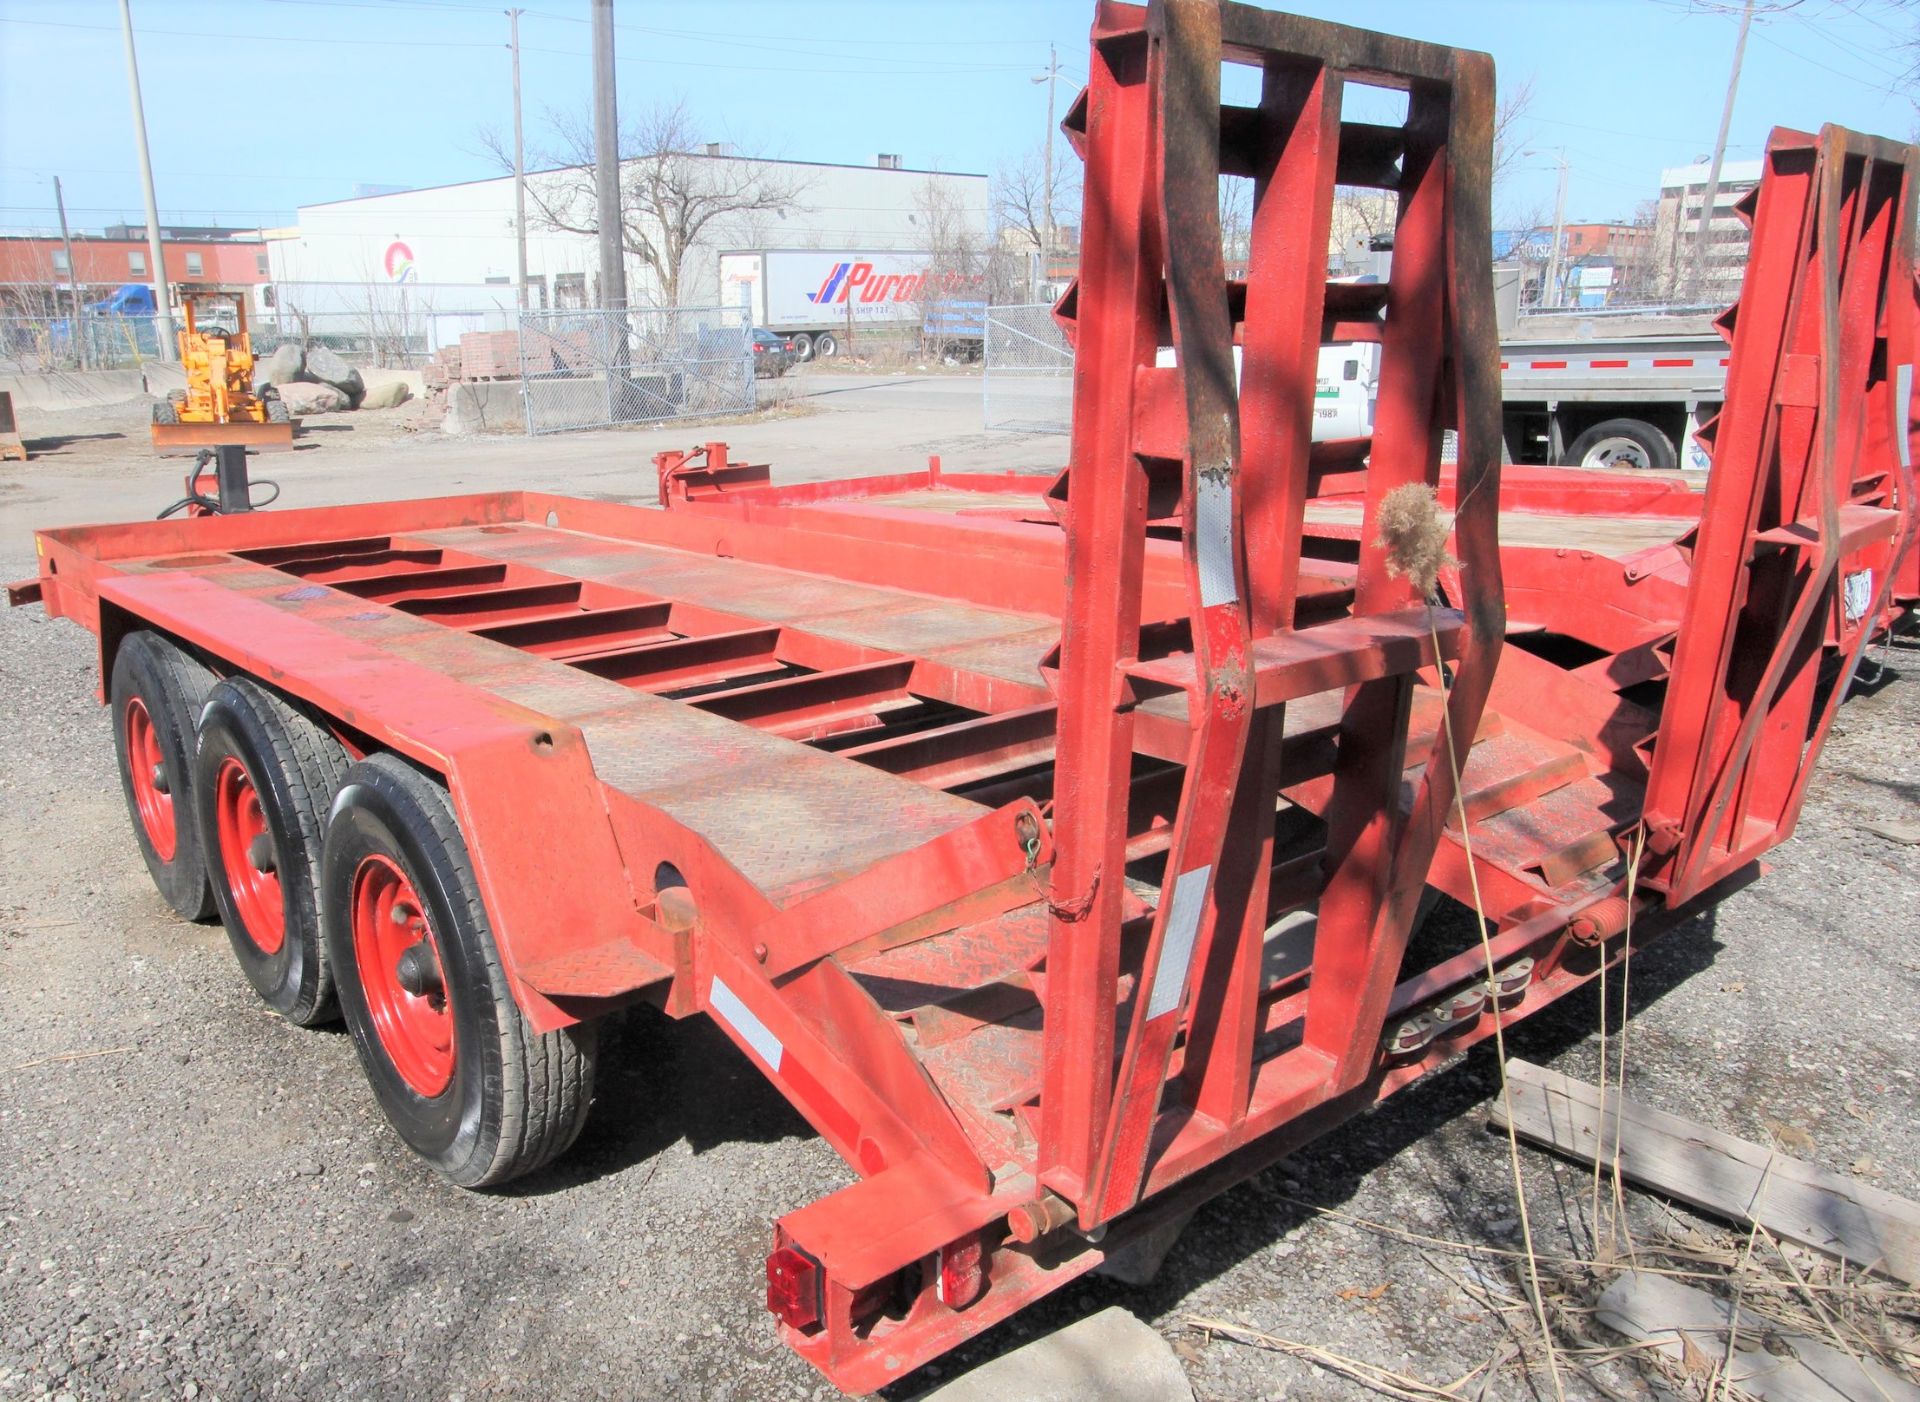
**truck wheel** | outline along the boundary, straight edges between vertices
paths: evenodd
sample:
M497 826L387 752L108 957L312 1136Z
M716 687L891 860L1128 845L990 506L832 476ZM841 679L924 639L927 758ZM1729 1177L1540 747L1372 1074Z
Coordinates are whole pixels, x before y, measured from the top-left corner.
M265 399L267 422L278 424L291 422L288 408L284 401L277 395L273 395Z
M831 333L823 332L818 334L813 338L812 347L812 358L832 358L837 352L837 340Z
M378 755L350 767L332 807L321 860L320 909L341 1008L379 1105L403 1140L448 1179L466 1188L500 1184L544 1165L570 1146L583 1125L591 1098L597 1036L590 1024L537 1035L526 1023L507 984L472 866L444 788L394 755Z
M296 1025L314 1026L337 1016L331 972L321 938L315 886L329 803L350 763L346 749L324 729L252 680L232 677L215 685L202 712L194 781L195 808L213 896L242 970L265 1002Z
M174 912L189 920L205 920L213 910L198 829L194 820L192 782L198 705L214 683L211 674L179 648L150 631L133 631L121 641L113 666L109 689L120 775L135 835L155 886Z
M155 403L152 407L152 423L156 425L173 425L178 423L178 410L176 405L170 401Z
M1579 435L1567 451L1566 465L1590 469L1672 470L1678 465L1673 444L1662 431L1641 420L1622 418L1599 422Z
M797 333L792 336L793 353L797 361L804 362L813 358L814 352L814 344L812 339L807 333Z

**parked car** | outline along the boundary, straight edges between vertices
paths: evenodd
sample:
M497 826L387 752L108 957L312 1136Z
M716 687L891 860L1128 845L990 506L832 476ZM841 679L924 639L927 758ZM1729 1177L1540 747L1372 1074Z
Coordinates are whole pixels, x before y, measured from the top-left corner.
M756 377L780 377L798 360L795 342L791 339L763 328L753 328L750 332Z

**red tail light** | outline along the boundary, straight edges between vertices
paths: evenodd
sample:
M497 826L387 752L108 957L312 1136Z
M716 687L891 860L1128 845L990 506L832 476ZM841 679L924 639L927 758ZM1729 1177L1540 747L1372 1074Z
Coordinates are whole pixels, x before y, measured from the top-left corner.
M768 1308L781 1322L796 1330L806 1330L818 1324L823 1316L823 1275L818 1262L797 1247L789 1245L777 1248L767 1260Z
M940 1301L953 1309L961 1309L973 1303L983 1291L987 1283L986 1255L980 1235L976 1234L945 1246L939 1254L937 1294Z

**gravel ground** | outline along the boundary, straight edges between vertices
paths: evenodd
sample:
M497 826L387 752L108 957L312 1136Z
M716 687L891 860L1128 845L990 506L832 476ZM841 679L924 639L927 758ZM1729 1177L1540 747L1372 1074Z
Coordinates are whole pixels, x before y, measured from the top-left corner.
M768 1221L848 1181L841 1163L711 1026L636 1012L610 1027L595 1117L575 1151L549 1172L504 1192L470 1194L446 1187L404 1153L381 1120L341 1031L301 1032L264 1011L246 986L219 928L175 921L148 884L122 810L89 635L32 609L0 612L0 700L8 743L0 757L0 1396L572 1396L829 1397L833 1391L780 1345L762 1304ZM1640 956L1634 967L1629 1085L1644 1100L1920 1198L1920 1116L1915 1113L1920 852L1863 831L1867 821L1920 818L1920 646L1888 651L1886 682L1845 707L1798 832L1768 875ZM1461 1264L1330 1216L1321 1208L1442 1237L1510 1246L1515 1216L1505 1143L1482 1128L1495 1066L1483 1051L1202 1209L1151 1287L1078 1283L895 1390L902 1394L1112 1302L1136 1311L1174 1340L1200 1398L1359 1398L1373 1395L1294 1359L1189 1332L1186 1315L1219 1316L1445 1383L1504 1348L1504 1326L1455 1283ZM43 476L12 463L0 481L0 578L32 573L27 524L138 515L166 484L105 461ZM460 460L437 446L377 463L333 454L340 480L308 483L308 501L378 476L393 496L443 490L449 472L486 476L492 447ZM1512 1052L1591 1078L1599 1002L1590 990L1516 1030ZM1584 1174L1528 1149L1522 1154L1541 1251L1565 1251ZM555 451L567 473L651 477L634 435L592 464L577 443ZM524 441L513 446L530 486L563 474ZM919 408L887 440L910 444L938 429ZM1509 1370L1488 1397L1551 1395Z

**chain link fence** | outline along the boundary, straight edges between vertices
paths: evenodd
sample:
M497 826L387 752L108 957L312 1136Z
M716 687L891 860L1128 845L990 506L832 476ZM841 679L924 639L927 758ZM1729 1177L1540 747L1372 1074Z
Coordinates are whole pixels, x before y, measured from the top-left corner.
M742 307L534 311L520 316L515 367L522 386L525 425L530 435L620 424L751 412L757 405L748 311Z
M263 360L283 343L329 348L355 367L417 369L428 363L439 348L457 345L462 334L470 331L511 329L514 314L481 309L472 312L338 313L275 316L250 320L249 331L254 354Z
M983 416L986 429L1065 434L1070 431L1073 353L1052 314L1052 303L991 306L986 311L983 362Z
M262 360L283 343L330 348L355 367L421 368L443 347L458 346L461 336L472 331L513 331L518 314L511 310L481 308L455 311L418 309L254 314L249 316L249 335L254 354ZM158 317L110 315L88 312L76 324L71 316L0 316L0 370L15 373L135 368L151 360L177 358L171 338L163 349ZM214 309L204 323L232 326L231 308ZM171 323L176 332L184 323L177 309Z
M87 313L76 324L72 316L0 316L0 371L12 373L39 372L70 372L85 368L101 370L132 368L158 357L160 337L155 316L108 316Z

